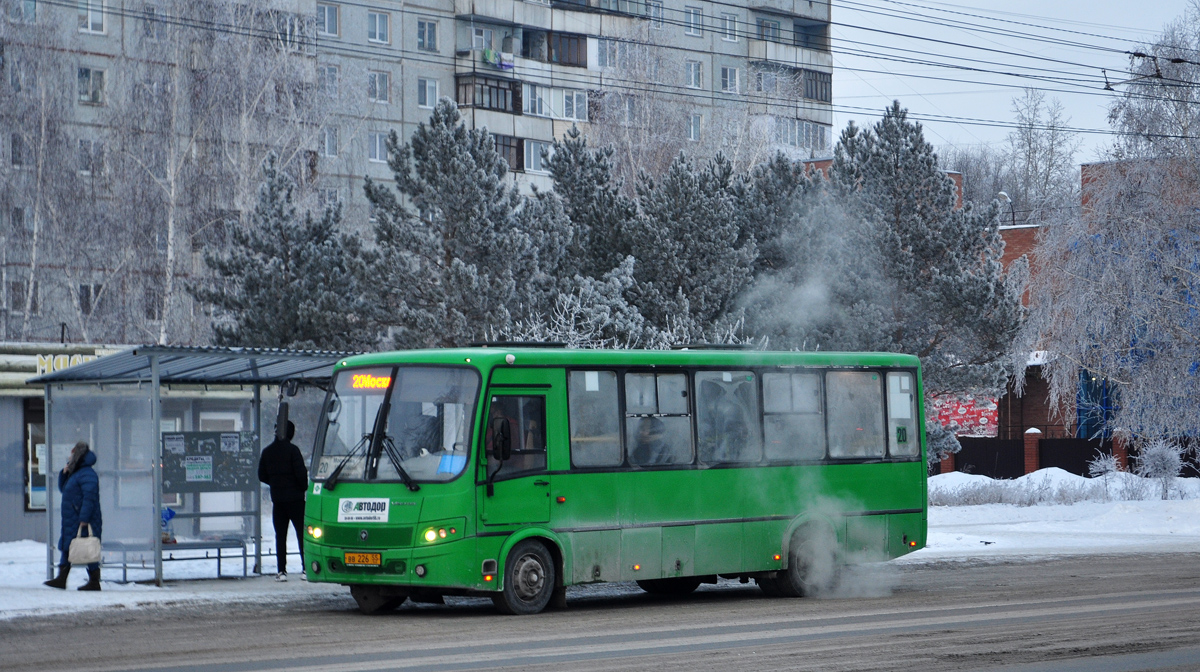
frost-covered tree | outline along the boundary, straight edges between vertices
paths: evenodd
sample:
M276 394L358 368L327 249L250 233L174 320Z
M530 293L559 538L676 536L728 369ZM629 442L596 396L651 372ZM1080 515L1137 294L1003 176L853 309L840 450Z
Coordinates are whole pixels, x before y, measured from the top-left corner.
M1120 464L1116 456L1109 453L1098 453L1095 458L1088 462L1088 475L1093 478L1101 478L1105 489L1105 496L1106 500L1110 498L1109 482L1113 474L1121 471Z
M637 261L634 271L637 282L635 303L644 317L660 331L682 330L688 339L700 341L724 338L731 324L738 321L736 299L749 283L756 250L754 240L742 240L742 227L734 193L732 167L719 155L698 170L682 153L659 180L643 174L637 188L640 214L632 225L632 252Z
M259 197L246 228L233 228L233 244L225 252L210 252L204 259L216 278L215 286L193 287L195 297L217 308L222 319L213 324L217 344L228 345L308 349L359 350L371 348L378 341L355 266L361 254L359 239L340 232L340 207L327 208L317 219L309 211L299 215L294 201L295 183L280 167L274 155L269 155L263 166Z
M1135 470L1138 475L1146 478L1157 479L1160 483L1162 500L1168 499L1170 487L1174 480L1180 474L1183 465L1182 456L1183 449L1181 445L1172 441L1161 439L1154 439L1144 443L1138 456Z
M575 238L570 245L570 253L576 260L579 273L596 278L620 266L631 252L629 226L637 214L636 203L622 194L622 182L614 177L612 163L613 147L589 148L588 139L573 125L561 141L556 141L548 166L554 182L554 189L575 229Z
M1076 134L1066 129L1071 120L1065 116L1062 103L1056 99L1047 100L1043 92L1027 88L1021 97L1013 98L1012 105L1016 127L1009 133L1006 160L1008 171L1005 190L1013 202L1013 207L1020 211L1019 223L1043 221L1047 212L1078 206L1078 170L1074 159L1081 142Z
M969 203L956 210L953 184L938 167L937 159L917 124L910 123L897 103L872 130L848 126L836 148L829 187L803 191L797 206L781 210L784 223L776 250L787 251L770 272L763 272L746 296L749 332L770 337L774 347L909 352L922 358L927 389L932 392L965 392L1000 389L1012 339L1021 317L1018 277L1006 275L998 262L1004 246L998 234L998 206L994 202L979 210Z
M423 122L404 145L393 131L388 138L389 164L396 181L396 189L368 179L364 188L376 220L373 226L378 258L370 270L380 299L376 307L380 320L391 328L395 347L459 346L493 338L536 308L532 304L542 292L538 244L563 247L572 235L539 216L548 214L560 223L561 203L525 202L507 175L508 167L486 129L466 129L456 105L444 97L437 105L428 124Z

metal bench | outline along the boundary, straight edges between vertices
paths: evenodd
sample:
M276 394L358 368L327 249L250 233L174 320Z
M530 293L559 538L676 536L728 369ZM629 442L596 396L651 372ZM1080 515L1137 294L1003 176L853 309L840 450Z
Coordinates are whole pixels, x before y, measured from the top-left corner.
M240 549L243 566L243 578L248 577L248 552L245 540L238 538L224 538L220 539L189 541L162 544L162 562L213 559L217 560L217 577L222 579L222 559L237 559L237 554L223 555L225 549ZM135 551L147 552L153 549L140 545L128 545L118 541L109 542L105 541L102 545L104 552L121 552L122 582L127 584L128 554ZM175 557L174 551L197 551L204 550L206 554L202 557ZM143 557L140 568L149 569ZM216 556L210 555L210 551L216 550ZM117 563L107 563L111 566Z

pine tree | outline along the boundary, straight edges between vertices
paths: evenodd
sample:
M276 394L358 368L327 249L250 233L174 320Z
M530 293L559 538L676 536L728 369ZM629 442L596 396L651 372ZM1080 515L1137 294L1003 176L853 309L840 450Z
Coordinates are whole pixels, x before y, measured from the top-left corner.
M660 181L643 174L637 189L641 213L631 226L633 255L638 260L633 272L637 280L634 303L652 326L661 332L673 332L688 340L705 340L722 338L739 317L735 300L749 283L756 249L753 239L742 240L742 224L735 205L731 165L719 155L699 171L681 153Z
M233 229L233 243L225 254L208 254L204 260L218 280L217 286L192 288L194 296L225 313L213 326L218 345L341 350L371 349L378 339L354 269L362 251L356 237L339 233L341 215L340 206L326 209L318 220L309 211L300 216L293 201L294 181L279 168L276 157L272 153L262 165L263 182L248 227Z
M635 203L621 193L622 184L614 179L611 159L614 149L610 146L600 149L592 149L576 126L572 126L561 142L556 141L555 150L549 161L549 169L554 181L554 191L562 201L565 210L576 230L576 237L570 244L570 255L577 260L577 272L585 276L599 277L618 267L630 253L629 227L637 212Z
M507 176L508 168L486 129L466 129L456 105L444 97L437 105L429 123L421 123L408 143L401 145L395 131L388 138L389 164L396 181L396 190L368 179L364 188L375 217L374 230L377 253L370 268L380 293L375 315L391 328L394 347L449 347L493 338L534 307L540 263L531 230L540 228L542 235L562 226L561 207L544 201L530 206L538 211L521 213L523 200ZM569 233L561 231L539 241L553 245ZM559 219L556 225L541 225L540 214Z
M871 302L887 331L877 348L912 353L922 357L927 390L938 392L999 391L1005 383L1005 363L1024 312L1019 302L1022 267L1007 275L999 262L1004 246L999 233L998 204L994 202L978 211L971 202L957 209L954 184L939 168L932 146L924 138L920 125L908 121L906 112L897 101L871 130L861 133L851 126L844 134L836 150L830 178L840 196L861 198L872 223L873 249L863 250L877 261L884 283L878 296L862 298Z

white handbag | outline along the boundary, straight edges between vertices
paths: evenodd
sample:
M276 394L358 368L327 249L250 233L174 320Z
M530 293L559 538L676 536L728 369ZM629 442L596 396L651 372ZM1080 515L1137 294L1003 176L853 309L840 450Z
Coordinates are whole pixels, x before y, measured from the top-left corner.
M74 539L70 543L68 551L68 562L73 565L84 565L101 562L101 539L93 535L90 524L81 523L79 531ZM82 536L84 526L87 526L87 537Z

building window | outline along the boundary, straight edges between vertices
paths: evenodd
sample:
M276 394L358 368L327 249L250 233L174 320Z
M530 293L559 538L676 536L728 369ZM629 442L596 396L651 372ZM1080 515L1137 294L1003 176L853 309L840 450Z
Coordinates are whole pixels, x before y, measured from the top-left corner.
M505 112L514 112L514 83L507 80L476 76L460 77L457 83L457 101L460 106L468 106Z
M636 97L627 94L624 98L624 124L634 124L637 119L637 110Z
M523 112L528 115L541 116L550 116L549 91L547 87L530 84L523 84Z
M419 78L417 83L418 87L418 106L422 108L432 109L436 104L438 97L438 84L436 80L423 78Z
M509 171L518 172L523 170L523 154L521 150L521 140L512 136L500 135L493 135L497 153L506 161Z
M336 207L340 202L340 191L336 188L322 188L317 191L318 204L321 210Z
M755 87L757 92L770 93L774 93L777 88L777 74L773 72L757 72L755 75Z
M693 36L701 36L703 32L703 27L702 10L697 7L691 7L689 6L684 9L685 15L685 34Z
M371 162L378 162L382 163L387 161L387 149L386 144L387 134L383 132L372 132L368 134L368 157Z
M330 96L335 97L338 95L339 83L339 67L331 65L317 66L318 81L320 90Z
M587 61L586 36L558 33L549 33L549 62L582 67L586 67Z
M9 303L11 312L25 314L28 300L29 315L35 316L40 314L40 287L38 281L33 283L32 297L28 293L28 283L23 280L9 281Z
M102 175L104 171L104 146L102 142L95 140L84 140L80 139L78 144L79 148L79 173L85 175Z
M685 85L689 88L702 88L701 61L685 61Z
M525 172L544 173L549 173L549 159L553 152L553 147L551 143L532 140L525 140ZM546 152L545 157L543 157L543 152Z
M694 142L699 142L701 138L701 131L702 115L698 113L691 113L688 119L687 136L688 140Z
M831 74L815 71L807 70L803 70L804 96L806 98L823 102L831 102Z
M721 27L722 39L725 41L736 42L738 38L737 33L737 14L723 13L721 16Z
M418 49L425 51L434 52L438 51L437 42L437 21L418 20L417 25L417 39Z
M104 101L103 97L105 74L103 70L87 67L79 67L78 72L78 98L81 103L93 105L102 105Z
M493 41L493 30L488 28L483 28L477 27L473 29L472 40L472 47L475 49L491 49Z
M100 308L100 301L103 289L103 285L99 283L86 283L78 285L78 294L80 311L85 316L90 316Z
M330 157L336 157L338 153L338 131L336 127L326 126L321 128L319 153L323 156Z
M814 152L827 151L829 147L829 140L832 130L825 125L797 119L777 119L777 139L779 143L798 148L810 150Z
M587 112L588 105L586 92L579 90L565 90L563 93L563 118L578 121L588 121Z
M36 21L36 16L37 4L36 0L13 0L9 10L9 16L11 20L19 22L32 23Z
M618 63L618 41L613 39L601 38L598 41L598 63L599 67L617 67Z
M380 103L389 103L390 81L389 73L383 72L368 72L368 96L370 101Z
M663 3L659 0L651 0L647 5L647 15L650 20L650 27L653 29L662 29L664 25Z
M336 37L339 33L339 8L337 5L317 3L317 31L319 35Z
M721 67L721 91L729 93L739 93L739 72L738 68L728 67Z
M145 5L143 8L143 17L142 21L143 33L143 37L150 40L160 40L164 38L166 33L166 25L162 18L160 18L158 8L152 5Z
M757 19L757 35L758 39L778 42L780 39L780 22L775 20Z
M24 141L21 135L14 132L11 136L10 163L14 167L21 167L25 165L25 154Z
M389 25L390 15L385 13L375 12L368 12L367 16L368 22L368 42L377 43L389 43Z
M78 27L80 32L101 33L105 32L104 9L104 0L78 0Z

